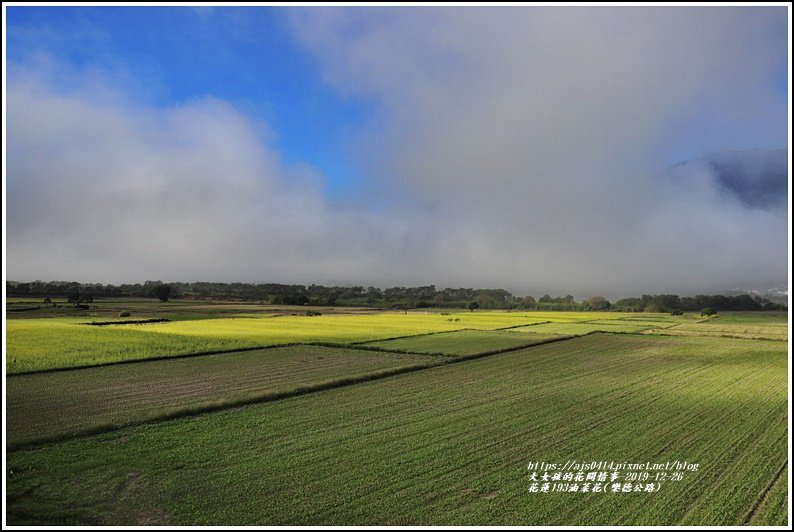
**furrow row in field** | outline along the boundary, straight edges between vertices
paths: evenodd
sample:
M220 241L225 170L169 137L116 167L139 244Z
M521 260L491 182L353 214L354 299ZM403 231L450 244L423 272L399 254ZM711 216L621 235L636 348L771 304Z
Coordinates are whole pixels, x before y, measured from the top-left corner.
M526 404L526 408L535 408L543 397L560 389L569 388L595 375L601 374L606 378L624 368L642 364L653 366L654 355L643 352L639 354L639 360L621 358L611 361L606 367L603 363L588 365L586 360L610 353L614 348L625 345L619 338L602 335L596 350L591 342L584 338L565 341L566 349L562 350L551 344L520 351L521 357L500 355L488 358L494 369L493 373L457 371L452 366L432 369L433 374L443 381L450 373L456 374L456 390L465 395L467 390L487 385L496 386L503 385L505 390L500 394L500 398L508 397L512 394L527 395L522 386L525 372L531 368L533 373L533 401ZM356 420L351 420L349 427L365 430L374 434L383 429L382 425L392 423L395 416L420 413L431 404L436 408L449 408L456 409L480 406L484 409L498 408L488 396L468 397L465 402L461 402L457 393L439 395L439 390L434 387L413 386L407 383L411 390L392 397L387 405L380 405L368 413L366 428L362 428ZM655 345L643 338L631 338L633 345L638 350L647 349ZM310 429L318 433L324 430L321 426ZM508 369L514 372L505 375Z
M91 503L80 510L84 522L110 522L122 515L134 522L141 511L155 509L171 524L483 524L677 524L688 511L687 524L742 524L742 520L778 524L786 522L780 501L785 492L776 479L786 456L786 346L780 342L705 338L594 334L560 342L463 362L226 412L143 426L8 454L9 523L46 508L57 508L63 522L78 500ZM528 493L527 461L565 461L570 459L627 462L686 460L701 465L677 484L667 481L658 493L614 494ZM129 483L130 470L138 481Z
M735 440L735 444L725 453L729 459L716 463L722 467L716 480L710 483L710 489L699 490L696 494L700 497L690 497L688 510L681 520L683 524L702 522L707 519L716 524L723 525L743 525L753 510L754 505L769 482L775 478L780 464L785 461L785 457L778 456L777 450L786 445L786 433L785 426L787 414L781 408L760 415L748 424L748 433ZM721 493L715 498L714 492Z
M317 468L318 464L306 464L314 470L318 469ZM428 431L432 434L439 436L432 428L428 428ZM361 442L353 442L352 445L357 446L361 445ZM411 441L415 441L412 435L408 435L407 438L410 438ZM493 406L497 409L502 405L497 404ZM475 451L474 456L483 456ZM490 427L485 427L487 433L489 428ZM494 359L489 360L492 362ZM428 453L427 456L431 456ZM438 371L437 369L433 371ZM319 481L322 482L322 479ZM425 455L425 453L422 454Z
M667 415L664 401L658 400L675 393L676 389L669 386L663 386L664 381L649 382L648 391L659 389L660 393L644 396L646 404L639 406L631 412L626 411L621 424L616 423L618 418L604 420L605 415L604 408L613 403L609 397L603 402L595 402L594 407L603 423L590 424L585 427L574 425L572 429L573 435L590 434L601 426L613 427L608 439L613 443L621 443L622 434L625 435L625 446L630 446L633 439L636 449L647 449L670 435L664 434L674 428L667 424L665 432L654 433L650 430L637 431L634 426L637 423L627 421L632 419L641 421L646 424L648 415L656 415L656 411L665 412L660 421L661 423ZM585 510L578 509L572 510L570 501L559 500L557 505L550 505L545 508L547 515L559 515L571 511L570 522L576 522L578 514L597 514L602 503L596 501L588 504ZM550 433L546 439L534 439L538 446L559 449L574 437L562 438L556 433ZM600 442L603 438L597 437L591 440L595 442L595 448L584 457L595 459L603 458L609 451L602 448ZM695 376L691 373L687 376L677 375L672 372L664 375L665 379L682 385ZM589 419L585 412L574 410L567 412L571 420ZM643 462L648 456L644 454L635 459ZM613 432L616 425L621 428L621 432ZM709 368L701 368L700 376ZM634 390L634 394L643 392L645 390ZM576 440L577 447L582 444L581 440ZM579 453L588 453L583 449L579 448ZM563 453L555 458L565 458ZM594 402L588 396L587 403ZM641 441L644 434L646 442ZM608 499L602 504L609 504ZM685 403L681 407L688 407ZM634 416L635 411L638 415Z
M755 507L753 512L745 519L745 524L752 526L769 526L777 523L786 522L788 509L788 496L789 492L788 485L788 461L786 461L778 473L775 481L766 494L759 502L759 505Z
M714 430L714 426L692 428L697 437L687 440L675 441L675 445L685 449L687 454L683 457L680 453L673 453L671 448L666 456L662 456L661 461L676 459L700 464L698 472L687 472L681 481L666 481L662 488L671 491L667 496L667 506L663 512L676 514L678 522L682 520L688 509L696 506L702 508L706 505L697 501L702 493L717 489L713 486L720 483L727 470L732 467L737 459L737 453L749 452L745 443L758 431L764 431L769 420L780 414L773 409L761 411L748 409L745 403L745 408L733 412L734 418L722 418L722 423L741 424L744 429L741 433ZM645 508L643 501L637 501L634 507L625 507L624 516L628 518L635 514L643 515ZM648 519L655 519L659 514L649 514ZM742 524L738 522L727 521L722 524ZM712 455L706 462L703 457L707 455ZM726 485L725 490L731 489Z

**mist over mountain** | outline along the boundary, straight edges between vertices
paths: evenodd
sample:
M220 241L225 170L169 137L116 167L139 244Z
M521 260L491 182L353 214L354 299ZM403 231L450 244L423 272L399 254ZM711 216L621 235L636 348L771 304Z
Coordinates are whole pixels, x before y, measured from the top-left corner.
M786 306L788 306L788 285L778 285L778 286L762 289L743 289L739 288L732 290L726 291L725 295L732 296L739 296L745 294L761 298Z
M688 177L704 172L710 172L722 192L736 198L747 207L767 210L781 208L785 209L787 204L788 162L788 149L770 150L753 149L742 151L722 151L709 154L674 166L669 170L674 175Z

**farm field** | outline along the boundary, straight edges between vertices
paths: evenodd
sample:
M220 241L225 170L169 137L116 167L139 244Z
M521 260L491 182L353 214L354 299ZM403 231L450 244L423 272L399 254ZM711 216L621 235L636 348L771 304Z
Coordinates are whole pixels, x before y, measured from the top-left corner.
M742 321L738 316L724 320L719 317L705 322L688 324L682 324L660 330L654 329L643 331L649 334L682 335L687 336L729 337L755 339L782 340L788 340L788 330L786 321L769 319L763 320Z
M768 328L759 329L755 328L751 330L730 328L726 329L721 328L717 329L701 329L680 328L676 328L661 330L650 330L646 332L649 334L654 334L711 337L721 337L751 339L787 341L787 333L780 331L769 330Z
M561 337L560 335L546 334L517 334L511 329L506 331L493 331L467 330L415 336L391 340L365 343L361 346L374 347L390 350L459 356L532 345Z
M7 320L7 373L13 373L103 364L121 361L241 348L315 342L347 343L362 342L428 333L466 329L498 329L555 320L572 321L577 314L579 320L603 317L603 313L464 312L460 313L414 313L380 312L381 313L333 314L317 316L280 315L268 317L229 317L129 325L89 326L85 317Z
M101 327L84 325L85 320L76 318L49 318L34 320L10 320L6 322L7 344L6 369L9 374L22 372L92 365L122 361L217 350L249 347L257 345L244 339L192 337L182 335L150 334L147 328L152 325L126 326L105 326Z
M652 319L646 318L642 319L628 318L621 318L619 319L601 319L589 321L584 323L603 325L614 325L632 327L640 326L645 327L665 328L674 326L682 323L681 319L677 321L671 320L663 320L660 318Z
M57 438L90 431L98 431L137 422L271 397L300 390L330 385L341 379L359 378L401 368L428 366L438 362L436 357L309 346L293 346L213 355L14 376L7 379L7 446L14 447L21 444Z
M713 324L720 324L735 323L747 325L771 325L781 327L786 327L788 322L788 314L785 312L724 312L713 318Z
M706 525L785 524L787 488L787 343L778 341L599 333L470 360L464 360L399 375L235 409L127 428L8 453L6 476L8 524L265 524L602 525ZM633 463L679 461L700 464L678 481L664 480L656 493L529 493L528 461L608 460ZM164 365L210 358L161 361Z

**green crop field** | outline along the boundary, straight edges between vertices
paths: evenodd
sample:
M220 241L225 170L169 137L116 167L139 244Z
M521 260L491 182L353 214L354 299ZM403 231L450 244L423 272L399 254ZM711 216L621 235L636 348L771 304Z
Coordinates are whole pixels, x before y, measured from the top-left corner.
M97 524L507 524L511 525L652 524L780 524L785 522L786 474L787 356L785 343L714 338L655 337L597 334L229 411L135 427L8 454L8 523ZM697 472L687 472L681 480L664 480L656 493L530 493L529 461L607 460L632 463L685 461L699 464Z
M467 330L409 337L384 341L369 342L361 345L391 350L424 353L452 355L467 355L531 345L546 342L552 339L560 338L560 335L546 334L517 334L511 329L507 331L491 331Z
M214 355L15 376L7 380L7 425L9 446L67 436L71 434L99 430L190 411L272 397L302 389L331 385L337 380L377 375L383 371L411 367L422 367L436 363L436 357L309 346L293 346Z
M786 323L766 322L743 323L737 320L724 322L714 319L703 323L685 324L663 329L654 329L643 331L649 334L679 335L688 336L727 337L753 339L782 340L788 340L788 331Z
M713 324L719 324L736 323L750 325L766 325L782 327L786 327L788 322L788 314L785 312L725 312L712 319Z

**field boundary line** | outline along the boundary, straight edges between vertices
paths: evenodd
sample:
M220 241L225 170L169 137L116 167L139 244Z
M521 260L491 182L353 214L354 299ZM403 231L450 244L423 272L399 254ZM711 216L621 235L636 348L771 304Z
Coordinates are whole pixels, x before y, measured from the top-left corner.
M344 344L329 342L312 342L301 345L308 345L322 347L346 349L373 352L380 352L394 354L419 355L433 357L455 357L456 355L434 352L419 352L406 350L382 348L382 347L371 346L364 344Z
M655 326L651 325L645 326L640 319L635 322L622 318L618 318L613 321L622 321L628 325L636 324L636 326L644 326L644 328L638 329L636 332L638 333L642 331L648 330L657 329L661 330L668 329L681 325L680 323L674 323L668 324L664 326ZM574 323L582 323L590 325L599 325L599 321L605 321L603 320L588 320L590 321L576 322ZM626 331L614 331L620 333L629 333ZM614 324L602 324L608 326Z
M556 323L551 321L543 321L541 322L515 325L504 327L489 330L496 331L501 331L513 329L523 327L528 327L545 324Z
M386 338L380 339L368 340L353 342L343 345L359 345L363 344L387 341L401 339L416 337L428 336L432 335L463 331L468 330L479 330L473 328L467 327L463 327L463 328L451 330L443 331L435 331L424 333L412 334Z
M500 349L467 355L455 356L450 356L448 361L442 364L449 364L462 362L479 358L532 348L552 343L569 340L586 336L592 333L588 333L587 335L566 335L557 337L547 338L535 343L525 345L508 347Z
M467 331L490 332L502 331L517 328L543 324L546 323L554 323L549 321L536 323L515 325L506 327L492 329L488 329L472 327L466 327L458 329L443 331L437 331L392 337L381 339L361 341L341 345L349 346L364 345L374 343L403 339L451 333ZM398 353L403 351L394 351ZM414 352L405 352L409 354Z
M771 490L777 483L788 465L788 460L786 460L778 470L774 477L766 487L762 491L758 499L742 520L742 525L746 526L749 524L763 503L767 498Z
M138 325L162 323L172 323L172 320L168 318L149 318L145 319L137 319L122 321L105 321L83 322L79 323L80 325L97 326L104 327L102 326L125 325Z
M398 354L424 355L428 356L441 357L457 361L510 352L525 349L558 341L570 339L586 335L560 335L555 337L545 338L535 342L475 353L464 355L460 355L438 352L419 352L403 350L395 350L385 349L367 346L348 344L335 345L331 344L309 344L324 346L387 352ZM473 330L479 331L479 329L466 329ZM587 333L588 335L593 333Z

